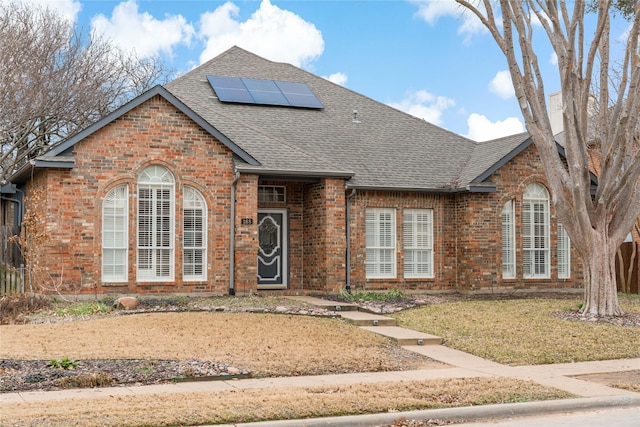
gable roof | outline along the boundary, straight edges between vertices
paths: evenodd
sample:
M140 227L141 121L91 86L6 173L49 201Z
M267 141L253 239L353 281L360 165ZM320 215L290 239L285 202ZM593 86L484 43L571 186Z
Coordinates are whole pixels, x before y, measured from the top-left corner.
M528 135L524 134L478 143L386 105L289 64L269 61L238 47L234 47L166 85L154 87L83 130L58 144L14 175L12 182L22 182L34 167L73 167L72 148L83 139L155 96L161 96L233 151L236 170L272 177L295 177L299 179L329 176L346 178L348 188L443 192L462 191L493 191L492 185L482 182L502 165L526 147ZM323 108L295 108L280 106L220 102L207 76L218 76L273 80L283 82L304 83L319 100Z
M261 173L272 171L298 171L302 174L320 171L340 171L353 174L347 185L353 188L407 189L443 191L456 182L474 148L475 143L465 138L288 64L272 62L237 47L233 47L217 57L166 85L168 90L244 149L260 162L260 166L237 163L239 171L253 171ZM323 105L323 109L308 109L223 103L217 97L206 77L210 75L273 80L304 83L310 88ZM358 113L354 121L354 109Z
M72 168L74 164L72 156L72 148L79 142L102 128L155 96L160 96L170 103L226 146L240 159L250 165L258 165L258 161L250 156L236 144L220 132L211 124L199 116L191 109L163 87L158 85L130 101L94 123L56 145L43 154L24 166L13 175L12 182L22 182L33 166L43 168L49 167L60 168Z

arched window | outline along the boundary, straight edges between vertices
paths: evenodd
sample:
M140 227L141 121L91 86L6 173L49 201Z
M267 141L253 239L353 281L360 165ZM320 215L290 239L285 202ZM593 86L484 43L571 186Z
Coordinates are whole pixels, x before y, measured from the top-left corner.
M549 227L549 194L546 188L542 185L538 183L534 183L527 186L525 190L523 199L522 222L523 254L523 272L525 278L550 278Z
M515 248L515 211L514 206L515 204L513 200L510 200L504 204L501 215L502 225L502 277L505 279L511 279L516 277Z
M128 185L120 185L110 190L104 198L102 206L102 282L126 282L128 269Z
M193 281L206 280L206 266L207 262L206 249L207 244L206 237L207 223L206 225L207 211L206 203L201 193L194 188L186 186L184 190L183 215L183 277L185 281Z
M174 277L174 245L175 235L174 231L175 213L175 182L172 175L167 169L156 165L147 168L140 173L138 180L137 247L138 254L137 261L137 281L171 281Z

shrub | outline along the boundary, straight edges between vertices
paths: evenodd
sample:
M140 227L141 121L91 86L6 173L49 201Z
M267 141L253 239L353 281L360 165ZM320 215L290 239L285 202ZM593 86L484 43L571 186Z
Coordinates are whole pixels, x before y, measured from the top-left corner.
M51 307L51 300L45 296L39 295L33 295L21 294L19 295L4 296L0 298L0 324L7 324L24 323L25 321L24 316Z
M114 380L108 373L101 371L93 374L82 374L74 376L68 376L56 379L55 382L56 386L63 388L82 388L105 387L113 384Z

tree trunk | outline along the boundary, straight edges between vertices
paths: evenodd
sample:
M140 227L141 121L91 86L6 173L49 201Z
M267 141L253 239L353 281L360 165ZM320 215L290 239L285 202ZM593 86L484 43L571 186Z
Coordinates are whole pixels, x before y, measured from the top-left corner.
M615 267L615 260L617 249L609 239L603 238L598 241L583 257L585 278L584 289L584 301L580 312L584 315L601 316L619 316L624 314L620 307L617 294Z

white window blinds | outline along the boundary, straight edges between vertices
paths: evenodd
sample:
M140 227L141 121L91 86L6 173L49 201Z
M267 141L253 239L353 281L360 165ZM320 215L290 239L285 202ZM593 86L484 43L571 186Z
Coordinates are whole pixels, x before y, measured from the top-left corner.
M504 204L502 212L502 278L509 279L515 278L516 274L515 259L515 218L514 203L512 199Z
M170 172L159 166L151 166L140 174L138 182L138 203L137 232L138 242L137 277L139 281L171 281L174 277L174 234L175 210L174 180Z
M102 208L102 282L127 282L128 260L128 187L125 185L121 185L110 190L104 198Z
M370 208L366 210L366 274L367 278L396 278L396 240L395 209Z
M550 258L549 253L549 196L545 187L537 183L528 185L524 194L522 218L523 256L524 278L548 278L550 270L549 265Z
M428 278L433 277L433 211L430 209L408 209L404 211L403 218L404 263L404 276L408 278Z
M204 198L200 192L194 188L190 187L185 187L184 191L183 214L183 277L185 281L193 281L206 280L206 265L207 261L206 250L207 243L206 236L207 224L206 226L207 210Z

